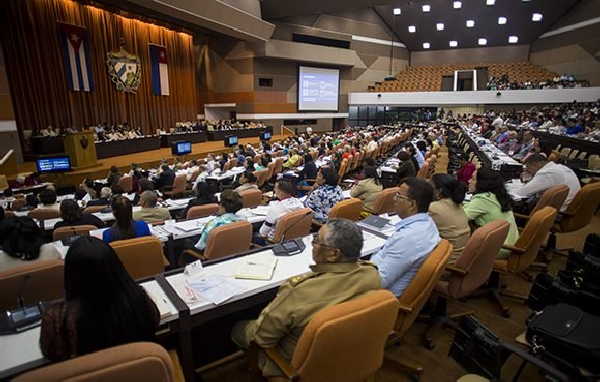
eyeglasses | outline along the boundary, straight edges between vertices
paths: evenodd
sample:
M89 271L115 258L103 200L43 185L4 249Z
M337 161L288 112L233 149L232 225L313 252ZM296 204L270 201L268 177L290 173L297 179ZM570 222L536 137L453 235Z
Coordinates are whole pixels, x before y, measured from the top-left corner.
M412 199L411 198L401 194L398 192L397 191L394 195L394 200L403 200L412 201Z

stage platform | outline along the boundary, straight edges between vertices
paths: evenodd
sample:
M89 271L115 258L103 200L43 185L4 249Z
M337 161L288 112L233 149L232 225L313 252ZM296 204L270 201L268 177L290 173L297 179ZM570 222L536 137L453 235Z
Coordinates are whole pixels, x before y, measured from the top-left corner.
M66 173L48 174L42 175L42 180L55 183L59 187L71 186L80 184L85 178L96 179L105 178L111 166L116 166L123 171L129 171L132 163L136 163L145 168L152 168L157 167L161 160L166 159L173 161L174 157L171 153L171 148L162 148L157 150L153 150L103 159L99 159L97 166L80 170L72 171ZM192 144L192 153L179 158L186 161L192 159L203 158L209 154L219 154L225 152L232 152L232 148L228 148L224 147L223 141L209 141L205 142ZM26 162L18 167L19 172L31 172L36 170L35 162ZM240 138L239 142L242 144L251 144L255 145L259 143L259 137L254 137L250 138ZM282 140L291 135L288 131L288 134L276 135L272 137L271 142Z

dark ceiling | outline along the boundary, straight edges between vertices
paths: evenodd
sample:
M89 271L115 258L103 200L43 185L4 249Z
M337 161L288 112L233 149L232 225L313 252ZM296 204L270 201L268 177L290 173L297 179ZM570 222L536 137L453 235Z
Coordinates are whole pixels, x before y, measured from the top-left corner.
M496 0L494 5L486 5L486 0L462 0L462 8L453 9L453 0L304 0L300 1L270 0L261 0L262 16L266 19L276 20L283 17L313 15L325 13L334 14L344 11L358 12L368 7L373 7L385 21L389 27L394 29L400 41L411 50L423 50L422 42L429 42L432 50L450 49L449 41L453 40L458 42L458 48L477 47L477 38L487 38L487 46L508 45L508 35L519 36L518 44L530 44L542 34L550 30L553 24L573 6L581 0ZM543 17L542 22L531 22L533 12L541 13ZM445 29L439 33L435 28L438 22L444 23ZM468 19L475 20L475 27L467 28L465 24ZM421 9L424 4L431 5L431 11L425 14ZM497 24L500 16L507 17L507 23L503 25ZM416 25L416 33L408 33L408 25ZM397 16L393 15L393 8L401 8L401 14Z
M508 45L508 39L510 35L518 36L518 44L527 44L531 43L544 33L579 0L496 0L495 5L486 5L486 0L462 0L462 9L453 9L453 0L417 0L409 1L405 0L382 6L375 6L376 10L389 26L394 29L401 42L405 44L409 50L424 50L423 43L429 41L431 50L444 49L450 49L449 42L453 40L458 42L458 48L478 47L478 38L487 38L487 46ZM532 22L532 13L540 13L544 16L541 22ZM423 12L421 6L425 4L431 5L431 11L427 13ZM466 28L466 20L475 20L475 26L471 28ZM444 23L444 31L436 31L436 23ZM498 17L507 17L507 22L503 25L498 24ZM392 9L400 7L402 13L394 17ZM416 26L416 33L409 33L408 28L409 24Z

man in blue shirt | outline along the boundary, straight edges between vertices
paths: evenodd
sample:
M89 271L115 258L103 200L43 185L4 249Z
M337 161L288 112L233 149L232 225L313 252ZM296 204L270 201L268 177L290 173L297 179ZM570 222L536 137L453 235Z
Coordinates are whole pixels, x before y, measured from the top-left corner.
M404 180L395 196L394 210L402 220L396 224L396 230L388 240L382 249L371 258L372 262L377 265L382 281L382 287L388 289L397 296L401 296L416 274L424 261L440 241L439 233L433 220L428 214L429 206L433 198L434 191L432 187L427 181L413 177Z

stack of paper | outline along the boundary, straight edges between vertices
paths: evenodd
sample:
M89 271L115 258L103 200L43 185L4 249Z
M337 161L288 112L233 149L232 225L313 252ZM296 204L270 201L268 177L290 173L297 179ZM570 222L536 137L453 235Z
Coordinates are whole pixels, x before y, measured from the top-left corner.
M220 304L237 295L241 294L243 290L232 280L222 275L205 275L192 278L188 278L187 283L192 290L201 297L215 304Z

